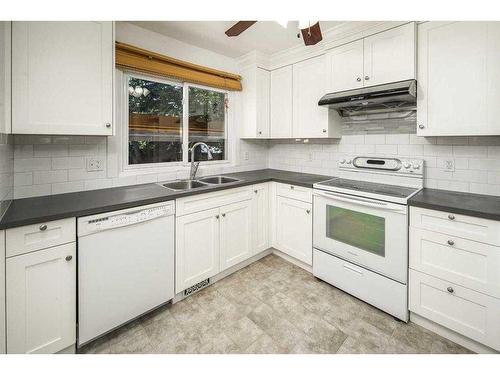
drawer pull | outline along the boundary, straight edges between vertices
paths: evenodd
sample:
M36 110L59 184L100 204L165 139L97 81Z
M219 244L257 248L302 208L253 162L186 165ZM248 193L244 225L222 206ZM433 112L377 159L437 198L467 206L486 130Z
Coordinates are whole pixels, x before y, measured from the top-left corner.
M453 240L448 240L447 243L451 246L453 246L455 244Z
M454 291L455 290L451 287L448 287L447 290L449 293L453 293Z
M308 208L306 211L307 214L310 214L310 210Z
M254 190L254 193L257 194L258 192L258 190Z
M47 226L48 225L44 224L39 227L40 231L45 231L47 228Z
M65 257L65 260L69 262L70 261L72 260L72 256L70 255L69 255Z
M452 214L449 214L448 216L449 220L454 220L455 218L456 217Z
M222 213L222 217L225 217L227 215L224 213Z
M219 215L215 215L215 218L218 219L219 219L220 216Z
M294 186L290 186L290 189L294 189Z
M362 272L356 269L352 268L347 265L342 266L347 270L354 273L358 274L362 276L363 274Z

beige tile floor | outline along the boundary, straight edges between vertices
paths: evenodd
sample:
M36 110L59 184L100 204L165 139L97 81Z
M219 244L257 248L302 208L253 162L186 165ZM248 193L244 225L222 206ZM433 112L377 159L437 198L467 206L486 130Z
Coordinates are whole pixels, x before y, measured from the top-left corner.
M412 323L405 324L338 289L315 278L309 273L274 255L270 255L176 304L163 307L82 348L79 352L88 354L97 353L470 353L466 349Z

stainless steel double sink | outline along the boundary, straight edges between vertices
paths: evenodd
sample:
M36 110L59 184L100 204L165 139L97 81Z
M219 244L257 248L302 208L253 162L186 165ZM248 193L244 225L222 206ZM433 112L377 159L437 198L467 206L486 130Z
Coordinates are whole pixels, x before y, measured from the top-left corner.
M160 185L166 188L176 191L185 191L204 187L232 183L242 181L235 178L223 176L208 176L193 180L189 179L183 180L179 180L171 182L165 183L161 183Z

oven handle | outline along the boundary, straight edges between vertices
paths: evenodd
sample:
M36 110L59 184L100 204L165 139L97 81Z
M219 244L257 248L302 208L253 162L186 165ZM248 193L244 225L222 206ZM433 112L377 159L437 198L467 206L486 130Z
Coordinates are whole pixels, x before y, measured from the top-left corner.
M330 192L323 192L314 191L314 195L323 197L328 198L332 198L341 201L369 207L381 209L394 211L405 212L406 210L406 206L401 207L400 205L395 205L387 203L380 201L371 200L357 197L353 197Z

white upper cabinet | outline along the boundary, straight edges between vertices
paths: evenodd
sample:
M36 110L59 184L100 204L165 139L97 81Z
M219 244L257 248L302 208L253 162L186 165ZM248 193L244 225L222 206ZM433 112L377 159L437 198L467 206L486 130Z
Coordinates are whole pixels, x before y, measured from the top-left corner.
M242 119L243 125L242 138L268 138L270 134L270 71L254 66L242 70L241 74L243 77L243 85L244 89L241 94L242 102Z
M292 122L293 100L293 69L291 65L271 71L271 131L270 138L292 138Z
M415 23L410 23L334 48L327 53L329 92L335 92L411 79L415 79Z
M11 22L4 21L0 23L0 133L8 134L11 133Z
M335 92L364 87L363 86L363 40L360 40L350 43L334 48L327 53L328 75L328 92Z
M12 132L17 134L113 135L113 97L114 43L112 22L86 22L13 22L12 31Z
M364 48L364 86L368 86L400 81L415 78L416 63L415 54L415 23L408 23L408 24L385 31L368 37L363 40Z
M328 116L329 112L328 108L319 106L318 102L327 91L327 86L324 77L326 69L326 57L324 55L300 62L293 65L293 137L298 138L323 138L337 136L341 136L340 127L329 126Z
M417 134L423 136L437 136L496 135L500 134L500 105L500 30L500 22L428 22L418 25L418 82L417 105Z

